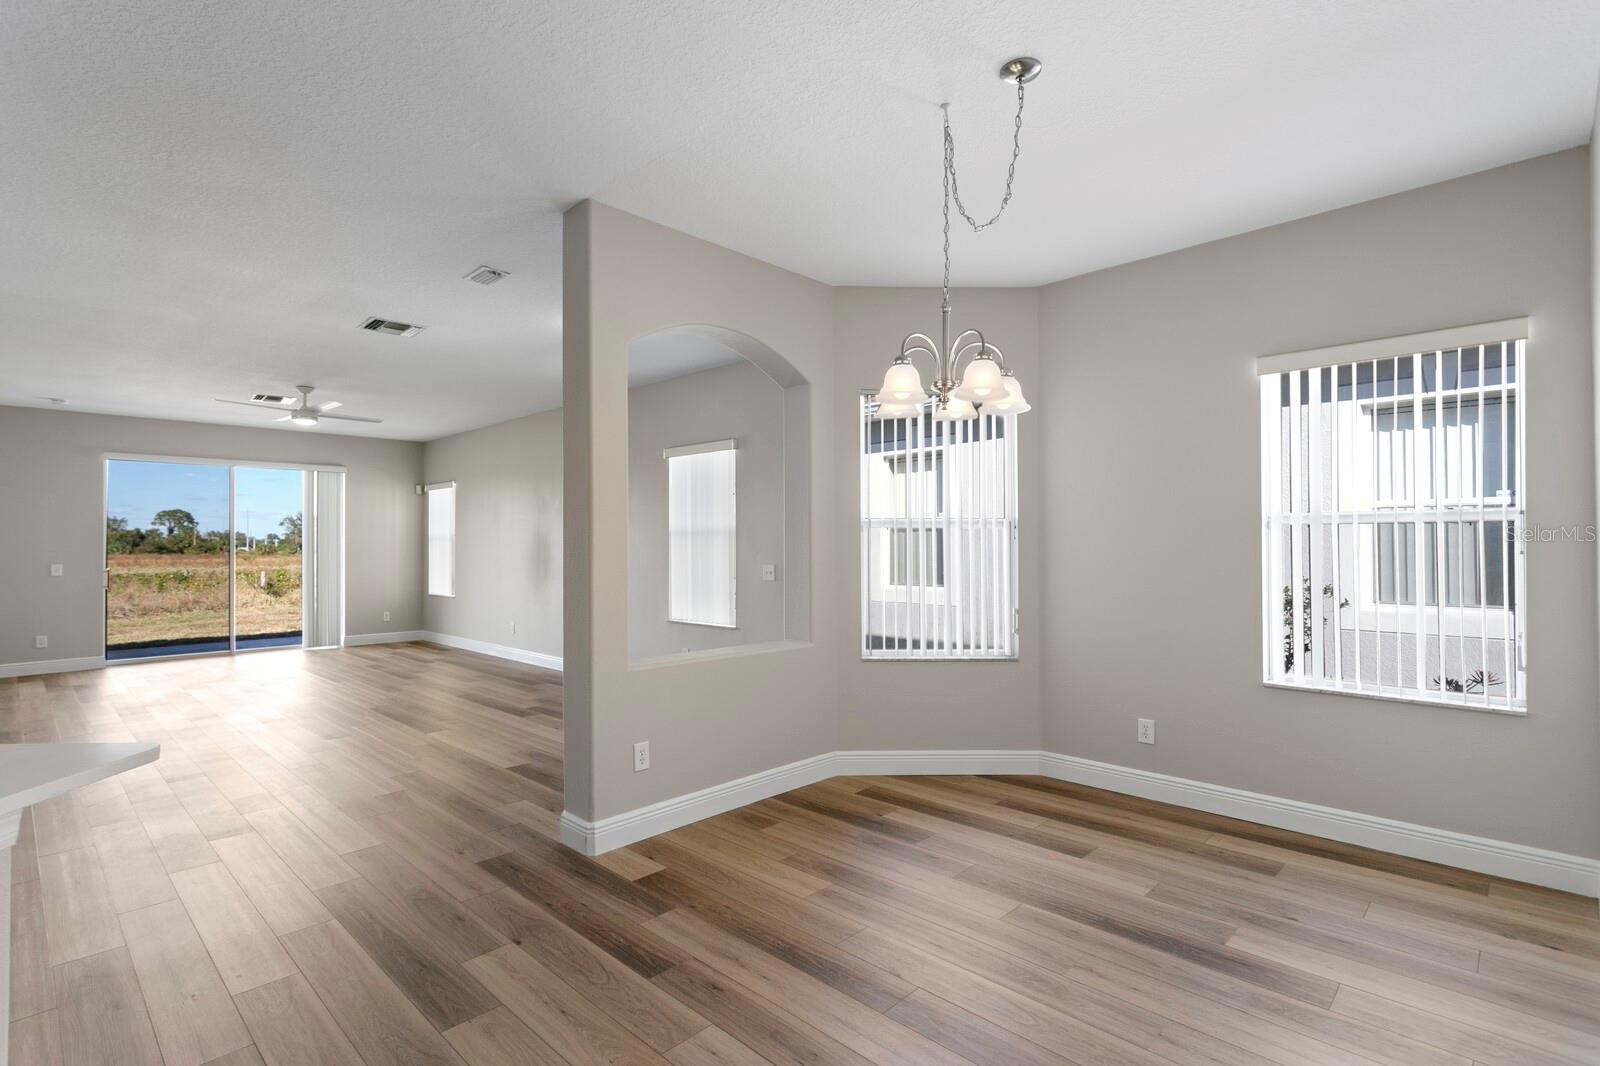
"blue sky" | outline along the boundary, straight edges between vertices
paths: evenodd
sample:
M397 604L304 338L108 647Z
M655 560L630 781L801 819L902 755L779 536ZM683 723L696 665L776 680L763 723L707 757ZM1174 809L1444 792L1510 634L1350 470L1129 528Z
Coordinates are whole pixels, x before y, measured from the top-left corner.
M218 466L124 460L109 461L108 515L126 518L130 527L148 528L155 512L178 507L193 514L202 532L228 529L228 467ZM302 510L302 471L290 469L239 467L237 478L237 517L239 529L256 537L282 531L281 519Z

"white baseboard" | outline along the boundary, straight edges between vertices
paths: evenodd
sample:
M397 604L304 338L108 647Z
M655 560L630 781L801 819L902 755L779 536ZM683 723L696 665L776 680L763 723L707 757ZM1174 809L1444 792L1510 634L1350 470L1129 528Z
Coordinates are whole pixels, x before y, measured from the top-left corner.
M443 646L523 663L558 671L563 669L563 658L534 651L432 631L424 631L417 639L439 644Z
M344 646L362 646L392 643L401 643L428 640L430 635L426 631L415 630L378 633L356 634L347 634L344 639Z
M921 774L1039 774L1039 751L963 751L937 750L933 751L839 751L821 754L594 822L585 821L566 810L559 819L562 842L586 854L598 854L834 776L851 775L874 776Z
M559 822L562 843L585 854L599 854L833 776L834 753L825 753L593 822L581 819L565 810Z
M427 630L415 630L384 633L346 635L345 646L355 646L407 642L429 642L452 648L519 662L558 671L562 670L563 660L559 657L504 645Z
M812 757L593 822L564 811L559 822L562 842L586 854L602 853L829 777L922 774L996 774L1041 775L1463 869L1593 897L1600 896L1600 859L1577 856L1146 771L1041 751L837 751Z
M1600 895L1600 859L1588 858L1335 808L1054 753L1041 753L1041 765L1045 776L1343 842L1462 869L1594 897Z
M429 642L558 671L562 670L563 660L559 657L507 646L424 630L346 634L343 645L350 647L409 642ZM16 663L0 663L0 678L38 675L99 669L107 665L103 655Z
M104 655L13 663L0 663L0 678L18 677L100 669L105 666Z

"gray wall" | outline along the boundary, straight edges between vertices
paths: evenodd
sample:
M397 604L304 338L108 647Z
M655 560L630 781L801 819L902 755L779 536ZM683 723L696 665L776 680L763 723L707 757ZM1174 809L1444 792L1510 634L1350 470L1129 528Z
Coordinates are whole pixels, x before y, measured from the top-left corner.
M1529 521L1542 527L1593 523L1596 485L1588 151L1580 148L1066 281L1042 290L1043 385L1029 422L1050 457L1038 499L1048 544L1038 585L1046 603L1043 732L1048 750L1583 855L1600 855L1600 716L1597 712L1595 546L1570 540L1529 546L1529 716L1520 717L1264 688L1261 683L1259 436L1254 359L1261 355L1524 315L1532 317L1528 377ZM1135 743L1135 718L1156 718L1158 746Z
M1019 661L999 663L905 663L860 661L858 394L862 388L877 388L904 335L916 329L937 336L940 294L938 289L844 288L835 290L834 345L838 375L830 403L836 440L849 444L836 449L833 482L842 617L830 629L842 687L839 749L1036 749L1040 741L1040 598L1037 577L1041 556L1043 502L1039 499L1042 411L1018 416L1021 618ZM1039 384L1039 298L1037 289L973 289L952 292L953 329L978 328L1003 351L1033 404ZM918 363L925 383L932 379L927 362Z
M566 806L577 818L598 819L833 749L836 736L837 694L832 648L807 641L813 616L819 632L839 618L837 600L849 594L834 559L833 419L824 399L833 395L832 298L827 286L587 200L566 212L564 245L565 585ZM662 665L630 669L627 650L628 454L627 437L628 343L636 337L686 323L723 327L755 342L739 350L784 386L788 448L787 570L791 639L777 648L733 649L671 658ZM652 744L652 769L632 771L632 745L647 738Z
M422 445L410 442L0 406L0 628L0 664L98 656L103 653L103 592L101 579L104 545L103 456L108 452L272 462L334 464L346 466L347 591L346 628L351 635L421 628L422 508L413 490L422 473ZM35 634L49 635L49 649L34 650ZM48 576L53 562L65 565L62 578Z
M1592 127L1589 152L1590 200L1590 245L1592 340L1594 352L1592 366L1594 381L1593 403L1597 421L1600 422L1600 159L1596 158L1600 139L1600 77L1597 77L1596 113ZM1597 494L1600 494L1600 425L1598 425L1595 438L1596 458ZM1596 616L1600 618L1600 584L1596 584ZM1600 582L1600 568L1597 568L1597 582ZM1597 661L1600 661L1600 648L1597 648ZM1595 550L1600 554L1600 545Z
M743 361L636 388L629 391L629 653L631 659L782 640L784 636L785 405L783 389L753 364ZM737 569L735 630L669 621L666 448L723 439L736 439ZM773 564L777 579L768 583L761 578L762 564Z
M457 586L455 597L423 596L423 629L557 657L562 655L562 416L558 410L543 412L426 443L421 453L426 482L455 481L457 485Z

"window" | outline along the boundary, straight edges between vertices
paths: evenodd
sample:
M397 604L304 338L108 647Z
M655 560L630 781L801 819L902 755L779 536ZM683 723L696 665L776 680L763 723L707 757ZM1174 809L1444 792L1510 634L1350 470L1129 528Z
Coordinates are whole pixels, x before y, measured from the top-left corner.
M1512 711L1525 710L1526 576L1520 535L1524 527L1522 383L1525 379L1525 321L1516 321L1261 360L1262 425L1264 677L1270 683Z
M454 481L426 485L427 509L427 590L429 595L451 597L455 596L456 540L456 487Z
M668 465L669 621L732 628L736 626L737 518L735 441L726 440L666 449L663 454Z
M861 401L860 443L862 656L874 660L931 659L1009 659L1017 656L1017 515L1015 417L989 415L962 422L937 422L927 413L914 418L876 419L866 396Z

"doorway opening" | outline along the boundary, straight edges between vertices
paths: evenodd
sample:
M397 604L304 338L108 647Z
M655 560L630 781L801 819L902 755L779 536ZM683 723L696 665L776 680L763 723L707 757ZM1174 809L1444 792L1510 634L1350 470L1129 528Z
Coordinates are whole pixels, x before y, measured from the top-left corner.
M315 597L307 595L307 546L324 557L337 548L342 506L324 514L321 552L310 539L317 534L318 478L342 480L342 474L293 467L153 458L107 458L106 467L105 528L105 657L110 661L306 646L307 622ZM338 567L325 567L337 578Z

